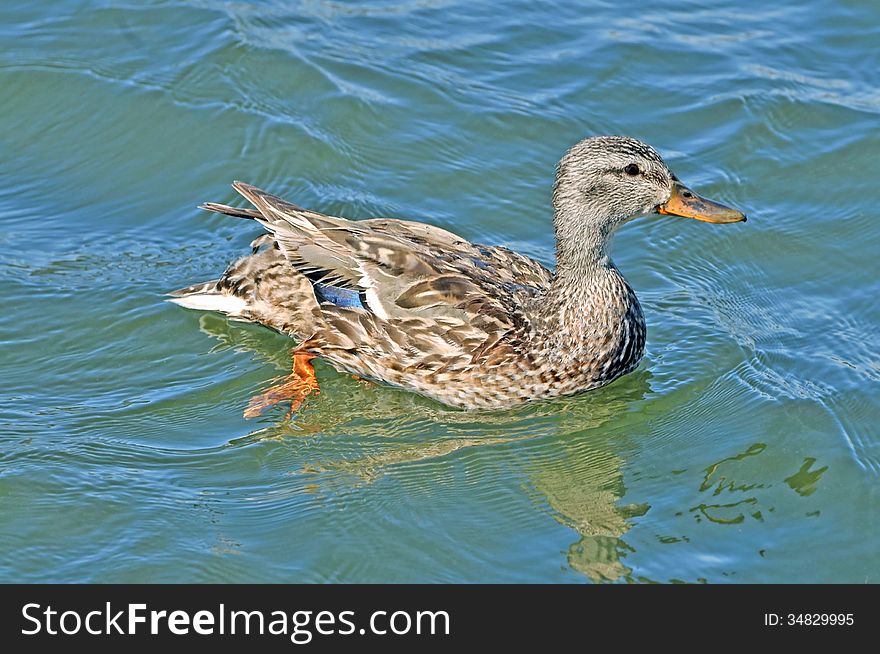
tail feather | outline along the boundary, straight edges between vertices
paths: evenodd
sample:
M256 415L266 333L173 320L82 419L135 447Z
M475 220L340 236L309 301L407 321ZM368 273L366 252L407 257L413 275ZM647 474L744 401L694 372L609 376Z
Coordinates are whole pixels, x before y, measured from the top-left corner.
M269 215L265 211L276 208L297 213L312 213L298 206L251 185L236 180L232 185L234 189L254 205L257 209L244 208L213 202L207 202L200 204L198 208L239 218L269 220Z
M260 309L260 302L254 304L253 287L261 277L260 270L274 267L276 258L284 256L269 248L262 247L275 242L274 231L271 227L273 221L279 221L279 214L291 213L291 230L298 214L316 217L320 216L263 191L256 187L240 182L234 182L233 187L257 208L242 208L214 202L204 202L198 208L235 217L256 220L269 231L252 243L253 253L251 257L245 257L232 264L221 279L192 285L168 293L168 301L190 309L221 312L230 317L245 320L254 320L254 311ZM291 293L299 290L303 295L303 302L308 306L310 298L314 307L304 309L304 317L318 309L311 281L290 269L286 283ZM316 231L315 225L300 216L301 227L309 231ZM270 326L274 325L274 316L263 316L260 321ZM244 293L239 282L246 280L249 291ZM310 322L306 320L303 325L309 326ZM280 325L288 324L281 320ZM306 287L297 289L297 285Z
M253 219L263 217L259 210L235 207L219 203L211 202L206 202L197 207L201 209L240 218Z
M242 316L248 305L243 298L221 292L218 288L218 279L207 282L196 284L168 293L168 301L190 309L220 312L233 317Z
M195 284L167 293L166 295L177 298L197 294L210 294L218 292L217 287L220 280L216 279L205 282L196 284Z

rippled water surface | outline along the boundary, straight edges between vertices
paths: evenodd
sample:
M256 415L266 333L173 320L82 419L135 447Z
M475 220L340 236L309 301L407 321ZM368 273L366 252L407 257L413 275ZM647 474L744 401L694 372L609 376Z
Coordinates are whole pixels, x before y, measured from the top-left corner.
M5 3L0 11L0 362L0 581L476 581L521 582L653 581L720 582L879 581L880 357L878 177L880 173L880 4L870 0L799 2L663 2L639 9L614 3L408 1L262 3L207 1L137 3ZM198 211L201 200L237 202L228 182L241 178L319 210L353 218L385 215L426 220L479 242L506 245L553 264L549 198L555 161L575 140L596 133L627 133L652 143L690 186L749 213L748 224L720 226L669 218L634 221L616 236L615 260L639 294L649 325L648 352L637 372L589 395L497 413L459 413L407 392L363 384L318 363L323 392L290 421L280 409L252 422L240 417L248 398L285 372L291 342L275 333L163 303L163 292L215 276L260 232L255 225Z

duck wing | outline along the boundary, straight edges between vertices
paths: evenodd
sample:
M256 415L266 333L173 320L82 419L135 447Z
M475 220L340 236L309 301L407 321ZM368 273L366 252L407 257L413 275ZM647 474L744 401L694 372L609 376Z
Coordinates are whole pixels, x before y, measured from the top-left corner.
M382 218L359 221L351 221L305 209L247 184L236 182L233 186L258 209L259 217L246 212L268 230L291 265L317 283L360 293L363 308L382 320L404 320L412 317L457 319L479 324L495 323L493 330L513 327L518 321L518 307L522 297L540 293L549 284L551 273L539 263L505 248L475 245L448 231L422 223Z

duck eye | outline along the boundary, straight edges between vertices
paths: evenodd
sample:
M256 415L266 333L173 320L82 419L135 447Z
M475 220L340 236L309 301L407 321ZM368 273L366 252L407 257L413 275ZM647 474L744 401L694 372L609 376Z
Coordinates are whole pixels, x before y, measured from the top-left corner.
M640 170L637 164L633 163L626 165L624 170L627 174L631 176L635 176L639 174Z

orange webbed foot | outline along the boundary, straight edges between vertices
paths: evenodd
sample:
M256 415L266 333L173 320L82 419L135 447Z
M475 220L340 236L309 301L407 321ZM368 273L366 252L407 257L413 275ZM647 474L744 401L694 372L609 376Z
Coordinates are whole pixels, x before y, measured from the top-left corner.
M289 418L294 412L298 410L308 395L319 393L319 387L313 366L310 362L316 355L307 352L293 350L293 368L291 373L282 383L272 386L259 395L252 397L243 413L244 418L249 419L259 416L264 410L277 404L289 400L291 404L287 417Z

